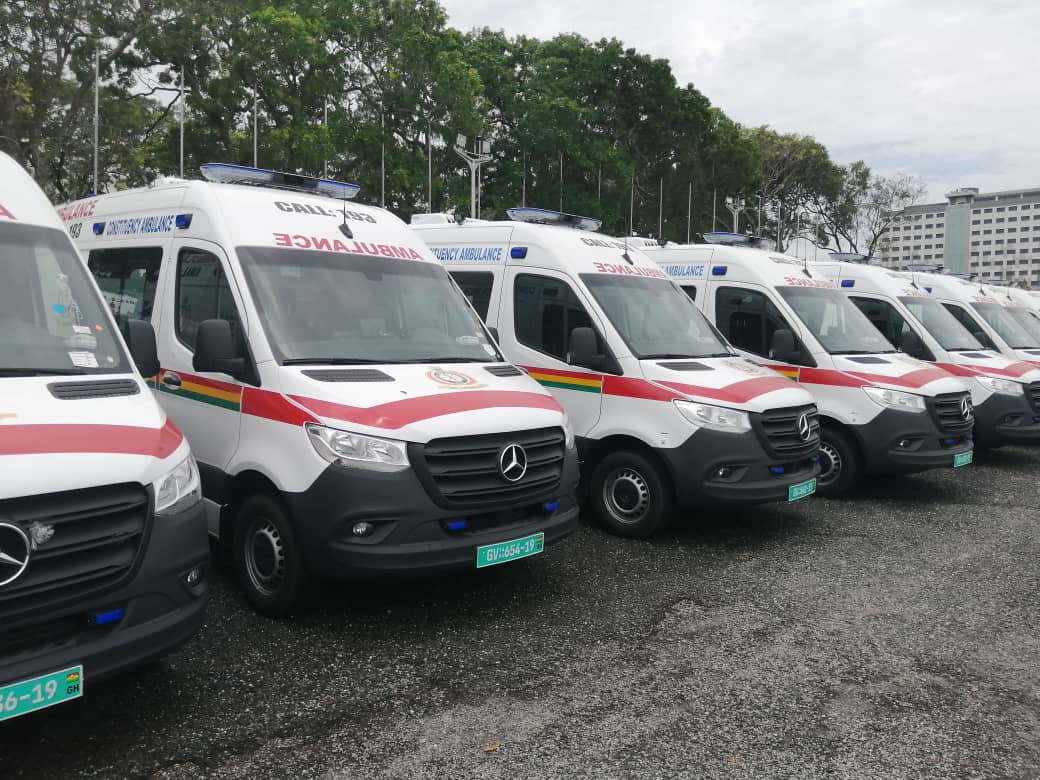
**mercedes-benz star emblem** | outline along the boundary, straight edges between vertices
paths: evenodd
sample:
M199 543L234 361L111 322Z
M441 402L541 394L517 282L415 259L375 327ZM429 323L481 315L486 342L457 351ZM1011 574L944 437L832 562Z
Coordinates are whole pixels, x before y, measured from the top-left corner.
M502 475L508 482L517 482L525 476L528 465L527 454L523 447L515 443L505 446L499 456L499 467Z
M971 401L969 397L965 396L962 400L960 406L962 417L964 421L972 420L973 412Z
M21 528L8 523L0 522L0 587L7 585L20 577L25 571L28 566L31 553L31 547L29 538Z
M802 414L799 418L798 423L798 433L803 441L809 441L812 435L812 428L808 417L806 414Z

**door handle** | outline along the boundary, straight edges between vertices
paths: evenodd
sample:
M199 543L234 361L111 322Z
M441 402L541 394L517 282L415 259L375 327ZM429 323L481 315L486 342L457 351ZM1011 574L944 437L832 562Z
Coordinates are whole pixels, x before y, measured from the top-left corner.
M165 372L162 377L163 384L172 388L180 388L182 384L180 376L175 373L169 372Z

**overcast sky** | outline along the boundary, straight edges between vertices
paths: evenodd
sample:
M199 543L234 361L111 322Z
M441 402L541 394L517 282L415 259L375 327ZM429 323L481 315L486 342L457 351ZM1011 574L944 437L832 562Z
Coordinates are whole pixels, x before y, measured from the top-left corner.
M679 83L691 82L734 120L749 126L767 124L780 131L812 135L826 145L837 162L863 159L878 172L904 171L927 181L930 199L941 201L945 192L959 186L978 186L984 190L1040 186L1040 4L1029 0L747 0L646 0L637 3L614 0L530 0L508 3L498 0L441 0L455 28L487 27L543 38L571 31L593 40L615 36L645 54L669 59Z

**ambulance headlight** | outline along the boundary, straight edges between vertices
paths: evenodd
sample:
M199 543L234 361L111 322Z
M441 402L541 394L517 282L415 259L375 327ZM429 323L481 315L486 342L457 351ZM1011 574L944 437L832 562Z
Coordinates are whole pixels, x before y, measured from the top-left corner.
M1023 394L1023 386L1021 383L1006 379L987 376L978 376L974 378L986 389L993 393L1016 396Z
M742 411L695 402L679 400L675 400L674 404L682 415L691 422L699 426L722 432L733 433L742 433L751 430L749 414Z
M872 386L864 386L863 389L870 399L882 407L907 412L923 412L926 408L924 398L920 395Z
M201 499L201 486L198 468L193 456L189 455L166 474L153 482L155 511L156 515L173 515L188 509Z
M315 424L308 424L306 428L311 442L317 452L330 463L351 467L384 472L397 472L408 468L410 464L407 455L405 443L331 428Z
M571 426L567 412L563 411L562 425L564 432L565 439L564 443L567 450L572 450L575 446L575 434L572 426Z

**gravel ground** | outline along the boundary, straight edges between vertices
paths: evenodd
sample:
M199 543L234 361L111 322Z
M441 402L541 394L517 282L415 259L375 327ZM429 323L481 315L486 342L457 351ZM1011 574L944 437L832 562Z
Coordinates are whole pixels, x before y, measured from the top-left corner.
M85 699L0 726L0 777L148 776L157 778L378 777L1039 777L1040 773L1040 622L1037 516L1040 451L1009 449L978 456L973 467L882 481L841 502L821 499L680 523L652 542L621 541L588 526L538 559L406 587L331 589L309 615L291 622L270 622L248 611L226 573L218 573L208 625L191 643L161 663L89 688Z

